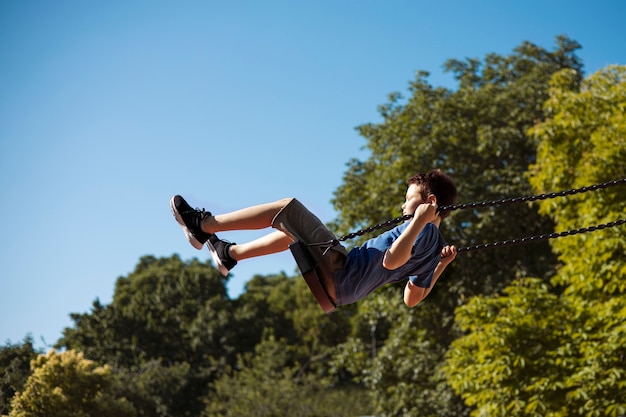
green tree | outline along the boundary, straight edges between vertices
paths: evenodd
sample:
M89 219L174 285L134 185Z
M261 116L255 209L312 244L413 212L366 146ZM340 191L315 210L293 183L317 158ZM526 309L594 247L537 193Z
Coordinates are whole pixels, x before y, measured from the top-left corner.
M189 415L189 409L193 409L193 402L186 405L184 401L190 399L197 401L194 395L203 395L207 391L193 388L193 374L188 363L180 363L164 365L161 360L152 360L136 366L129 370L117 372L117 383L120 391L134 406L137 411L137 416L153 416L166 417L174 415L178 416Z
M626 256L623 230L614 228L550 241L562 264L550 285L536 279L525 279L507 289L504 297L477 297L458 311L458 323L467 334L453 343L448 355L446 372L449 382L468 404L477 406L475 415L510 416L617 416L626 413L626 373L624 339L626 332ZM626 155L626 67L608 67L585 79L580 88L572 88L572 81L577 75L567 69L553 76L549 100L545 103L548 118L530 131L538 141L538 159L531 169L530 180L538 193L586 185L624 177ZM540 203L541 211L553 219L558 230L588 226L626 217L626 189L621 186Z
M531 129L538 142L538 160L529 177L536 190L554 190L560 187L572 188L626 177L626 66L611 66L588 77L579 89L572 89L570 81L574 75L569 71L560 72L553 79L550 99L544 104L551 118ZM563 266L556 278L556 284L568 286L567 292L601 300L626 291L624 254L626 245L623 238L623 229L612 229L600 234L582 235L568 239L561 239L553 242L553 248L558 253ZM581 194L564 199L541 202L540 207L541 212L553 218L560 230L572 229L626 218L626 187L620 186L592 193ZM581 253L587 254L583 260Z
M335 344L345 341L348 322L345 310L329 317L323 314L302 279L294 279L284 274L268 276L255 276L247 283L245 292L236 300L230 300L226 294L223 277L207 263L181 261L177 256L167 258L143 257L130 276L118 278L112 303L105 306L96 300L90 313L72 315L76 325L65 330L57 346L79 350L102 363L111 364L124 396L133 403L139 416L198 415L204 406L202 401L210 392L211 383L226 370L236 366L238 357L253 352L265 333L272 332L289 346L291 367L300 362L302 374L325 377L328 373L325 361Z
M278 341L272 336L268 336L257 345L254 354L250 353L241 356L236 371L224 375L215 382L215 394L208 398L204 416L248 416L252 417L275 416L313 417L354 415L367 414L369 407L364 390L332 387L329 380L304 371L307 366L294 362L293 349L283 341Z
M411 96L406 100L399 94L390 94L389 103L380 107L382 123L362 125L358 130L366 139L370 156L366 161L352 160L333 201L340 214L335 226L337 230L348 231L399 215L408 176L416 172L439 168L456 178L461 203L532 194L532 189L524 174L535 160L537 143L527 133L529 128L544 118L543 104L548 97L550 77L562 69L571 69L574 75L569 81L574 88L580 83L582 65L575 52L581 45L565 37L557 37L557 48L550 51L528 42L523 43L507 56L488 54L482 62L477 59L447 61L445 68L453 73L460 84L456 91L429 86L426 73L420 71L410 86ZM402 415L403 410L420 410L421 415L457 416L462 413L455 404L461 403L438 370L451 341L458 336L453 324L455 308L476 295L502 292L516 276L536 276L547 279L554 271L557 262L546 242L540 244L500 248L496 251L475 251L459 255L424 304L415 310L400 308L401 290L397 289L393 296L398 302L389 303L389 294L382 290L372 297L386 298L367 305L380 311L369 315L368 322L362 324L363 315L354 316L353 327L357 329L369 328L373 324L390 335L379 352L395 355L392 348L409 339L415 342L412 360L401 360L396 367L365 359L361 367L366 375L373 375L375 403L380 405L378 412L388 415ZM441 228L449 243L462 246L541 233L554 228L552 219L540 216L535 207L519 204L504 207L454 212ZM409 375L412 369L429 369L413 381L412 388L421 394L419 401L407 390L401 390L394 404L385 401L400 383L397 375ZM412 332L402 324L410 320L422 331L417 333ZM431 405L428 409L420 407L421 402ZM403 332L413 333L416 339L406 336Z
M195 259L185 263L176 255L169 258L143 257L129 277L120 277L117 281L112 303L108 306L95 301L91 313L71 315L76 326L64 330L64 335L57 346L78 350L99 362L111 365L122 380L140 379L141 384L126 384L124 389L128 398L142 405L138 408L145 416L180 415L197 415L203 407L202 397L207 394L209 382L236 360L238 329L234 324L232 302L227 296L224 277L207 262L202 263Z
M366 140L370 156L366 161L354 160L350 162L343 184L335 192L334 204L339 213L336 228L343 232L370 225L400 214L408 176L438 167L456 178L460 202L478 201L531 194L532 189L523 174L536 159L536 143L527 134L527 130L544 117L543 104L548 97L548 86L551 75L565 68L573 69L578 77L571 80L574 87L582 76L581 64L575 52L581 45L564 37L557 37L557 49L551 52L529 42L523 43L507 56L488 54L482 62L477 59L449 60L445 65L446 70L452 72L459 83L458 90L452 91L441 87L433 88L426 80L428 73L419 72L409 88L411 95L406 101L399 93L391 94L388 103L380 107L381 123L360 125L359 132ZM495 255L486 251L465 254L454 262L465 273L455 281L457 295L449 304L455 304L458 296L467 297L504 288L514 274L545 275L553 270L554 262L547 244L528 247L500 249L497 255L498 263L493 262ZM526 235L552 228L552 224L538 215L535 208L524 205L513 205L508 207L458 211L441 229L450 242L459 245L479 243Z
M82 354L71 351L59 353L52 350L46 355L41 355L32 362L32 374L28 379L22 392L18 392L13 399L10 417L86 417L135 416L134 409L130 403L123 398L115 397L113 388L114 384L114 378L108 366L101 367L92 361L85 359Z
M271 276L255 276L247 283L245 291L236 301L236 320L240 333L239 340L241 344L253 346L253 349L240 349L239 353L253 352L255 347L262 341L264 334L270 334L288 346L290 362L287 366L300 366L299 370L300 374L313 375L318 378L326 378L330 376L328 362L337 344L345 342L349 328L349 318L353 308L340 309L329 316L323 313L302 277L294 278L282 274ZM352 380L346 374L334 374L333 381L339 387Z
M296 334L292 321L288 316L288 311L293 311L296 307L295 298L295 281L283 273L278 275L263 276L259 275L254 276L246 283L244 291L236 301L235 317L240 329L238 340L240 348L239 353L254 350L254 346L261 341L263 333L270 329L278 338L286 340L290 345L296 342ZM241 348L243 344L246 348Z
M560 350L572 347L564 343L563 334L567 331L569 317L577 313L572 305L562 302L545 283L537 279L523 279L507 288L503 296L488 297L482 296L476 297L458 311L457 323L468 334L455 341L447 353L447 365L444 369L452 386L461 394L468 405L475 407L474 416L565 416L566 391L564 386L552 381L562 379L571 363L555 360Z
M9 413L11 401L16 392L21 391L26 381L30 375L30 362L35 359L38 353L34 348L32 337L28 336L24 340L22 344L10 344L0 347L0 415L5 415Z
M626 372L624 340L626 333L626 243L624 239L624 226L620 227L554 241L553 247L563 265L553 280L554 285L564 287L564 300L580 309L580 313L569 319L571 324L563 338L574 347L562 353L563 358L574 365L566 377L555 382L564 384L568 391L568 415L616 415L626 413ZM550 98L545 105L550 118L532 130L539 143L537 164L533 168L531 182L539 191L557 186L576 187L621 178L626 175L626 66L610 66L588 77L579 89L572 89L570 81L573 76L569 71L560 72L553 79ZM560 230L593 225L626 218L626 186L615 187L540 205L541 211L553 218Z

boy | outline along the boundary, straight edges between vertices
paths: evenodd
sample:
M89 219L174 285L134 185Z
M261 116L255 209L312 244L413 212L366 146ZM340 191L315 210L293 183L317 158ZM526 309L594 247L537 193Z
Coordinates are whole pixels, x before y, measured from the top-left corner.
M425 174L417 174L409 178L405 201L402 205L403 215L413 214L411 219L348 251L340 244L333 246L326 254L321 246L308 246L315 252L315 260L323 259L332 271L331 276L321 275L322 285L335 305L339 306L356 302L385 284L407 281L404 291L404 303L410 307L415 306L427 296L445 268L456 257L456 248L446 244L438 228L441 222L450 213L437 211L438 205L446 206L456 203L457 192L453 180L439 170L433 170ZM206 243L218 269L224 276L241 260L287 250L292 242L299 239L306 244L319 244L337 239L317 218L295 199L289 198L246 208L229 213L217 215L201 210L193 209L181 196L175 195L170 202L172 212L192 245L198 250ZM278 230L245 244L236 244L219 239L215 233L232 230L253 230L272 227Z

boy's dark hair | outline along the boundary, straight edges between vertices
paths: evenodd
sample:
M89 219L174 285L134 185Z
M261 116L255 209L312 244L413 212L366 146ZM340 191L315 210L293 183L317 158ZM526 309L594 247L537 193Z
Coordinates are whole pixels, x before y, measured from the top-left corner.
M437 203L438 207L452 205L456 204L457 194L457 190L452 178L445 174L439 169L434 169L427 173L419 173L412 176L408 179L408 184L422 185L422 196L425 200L429 194L433 194L437 199ZM449 210L439 211L440 218L444 219L450 214Z

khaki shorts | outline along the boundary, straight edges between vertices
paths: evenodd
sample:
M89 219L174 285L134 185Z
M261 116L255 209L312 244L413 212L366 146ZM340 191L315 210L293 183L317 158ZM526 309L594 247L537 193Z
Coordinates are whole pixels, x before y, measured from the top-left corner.
M282 231L291 237L294 241L298 240L308 245L329 242L337 238L319 219L297 200L294 198L276 215L272 222L272 227ZM317 262L324 265L332 270L343 268L347 254L347 250L340 244L333 246L323 257L323 254L327 246L309 246L309 251Z

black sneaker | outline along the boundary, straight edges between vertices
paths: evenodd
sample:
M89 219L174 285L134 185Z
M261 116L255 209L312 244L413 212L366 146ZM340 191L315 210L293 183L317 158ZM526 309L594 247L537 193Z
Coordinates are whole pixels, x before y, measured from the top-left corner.
M202 222L207 216L211 216L211 212L206 212L204 209L200 210L192 208L180 195L176 195L171 198L170 205L173 215L182 228L188 240L193 247L199 250L203 247L204 243L208 240L211 234L203 231L201 227Z
M225 276L227 276L229 271L238 263L230 256L229 251L230 246L235 245L235 243L228 242L224 240L219 239L215 234L211 234L206 243L207 247L210 252L214 262L220 272Z

